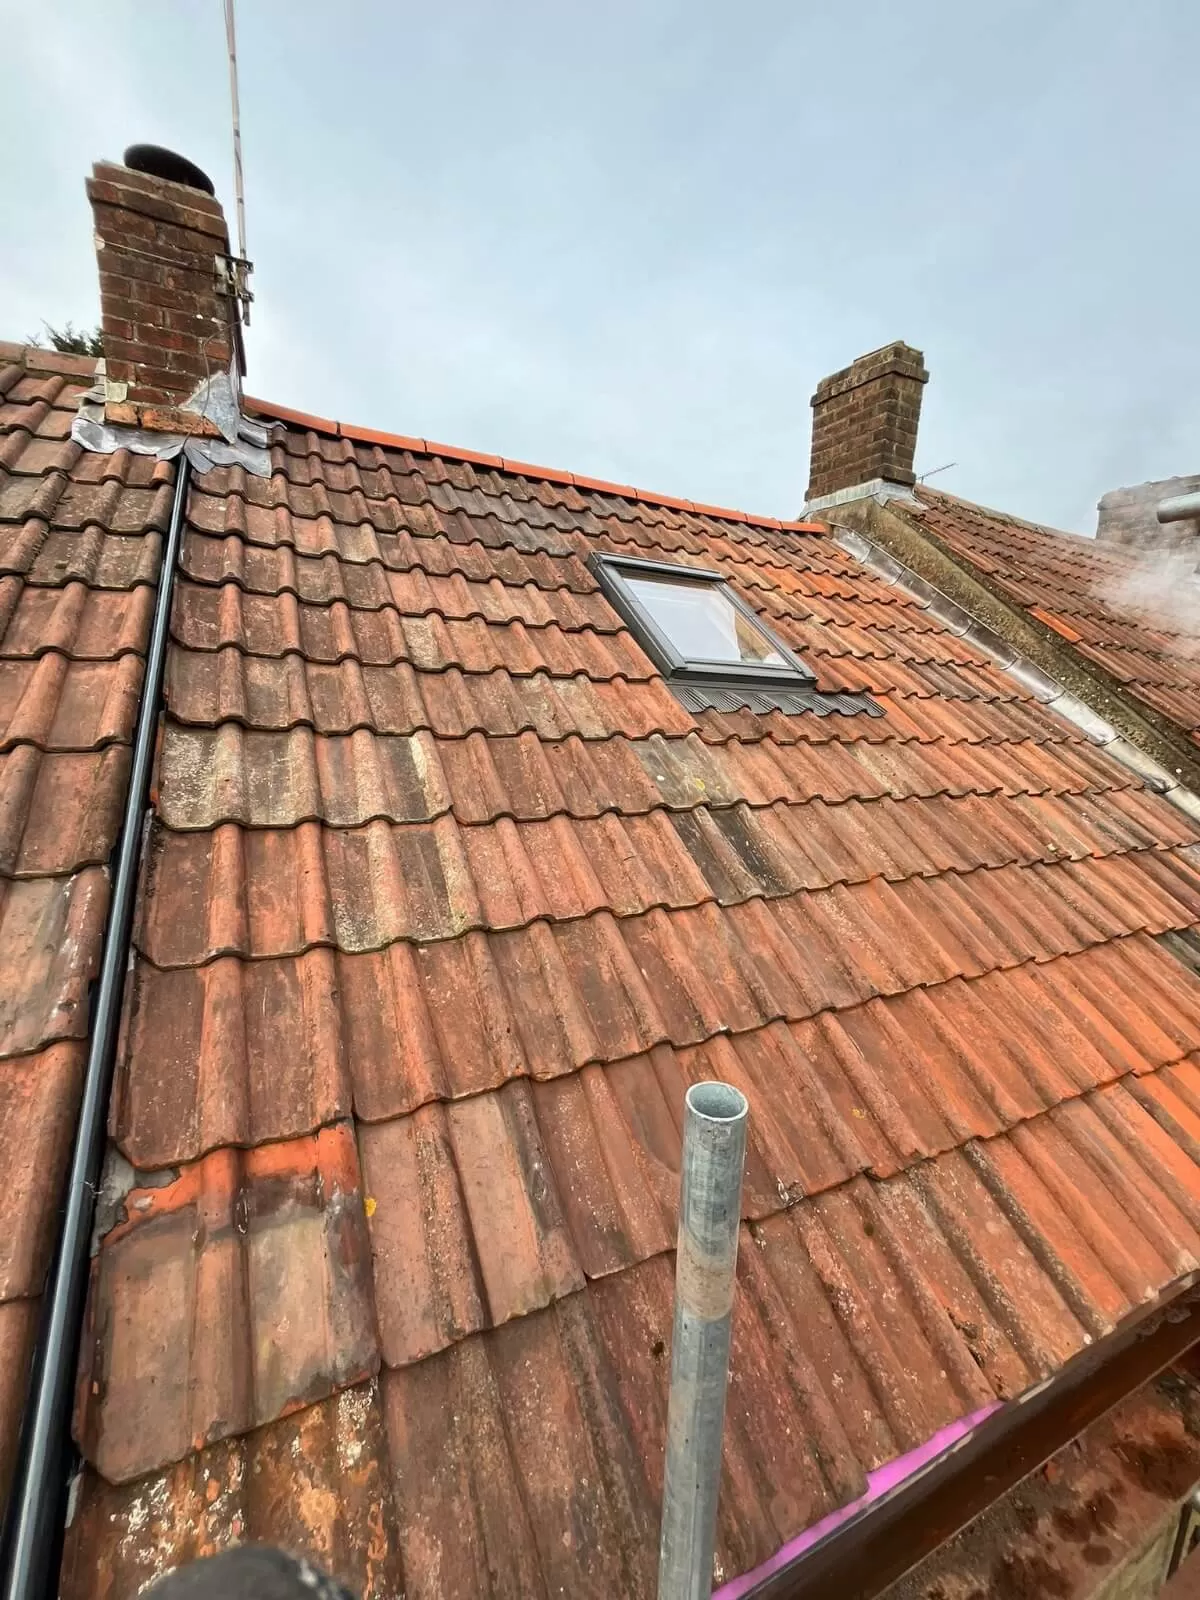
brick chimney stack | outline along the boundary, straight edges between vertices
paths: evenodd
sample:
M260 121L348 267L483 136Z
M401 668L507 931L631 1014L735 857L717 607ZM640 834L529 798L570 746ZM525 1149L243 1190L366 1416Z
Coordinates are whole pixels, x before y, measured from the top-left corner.
M128 161L150 150L160 170L153 172L107 162L97 163L86 187L93 212L101 291L102 335L108 390L106 420L180 432L214 434L218 429L196 413L179 409L205 378L233 368L235 387L241 370L236 301L228 289L229 236L222 210L203 174L181 158L147 147L136 147L125 154Z
M850 489L883 483L910 488L915 482L913 469L923 385L929 380L921 352L900 341L861 357L846 368L820 381L812 398L813 422L808 505Z

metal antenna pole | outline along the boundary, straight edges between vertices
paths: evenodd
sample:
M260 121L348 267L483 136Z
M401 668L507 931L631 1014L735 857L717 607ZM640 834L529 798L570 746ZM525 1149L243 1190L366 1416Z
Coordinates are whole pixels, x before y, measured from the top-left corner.
M239 258L243 261L247 260L244 193L240 124L240 115L234 10L234 0L224 0L224 5L230 77L234 155L236 208ZM245 308L247 325L249 321L247 304Z
M711 1593L715 1540L748 1109L744 1095L732 1086L714 1081L692 1085L685 1098L674 1322L659 1567L658 1600L707 1600Z

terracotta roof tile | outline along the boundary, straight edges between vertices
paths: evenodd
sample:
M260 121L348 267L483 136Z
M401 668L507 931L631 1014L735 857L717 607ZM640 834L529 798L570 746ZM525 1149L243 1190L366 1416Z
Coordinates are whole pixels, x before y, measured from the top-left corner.
M1033 525L923 486L918 491L922 505L909 513L959 556L985 571L1004 594L1026 609L1030 616L1065 639L1135 696L1189 733L1200 726L1200 701L1196 662L1199 638L1191 617L1160 602L1164 571L1162 557Z
M7 1503L27 1386L29 1366L37 1330L39 1307L38 1299L0 1302L0 1497Z
M494 623L521 621L535 628L553 623L572 631L587 627L603 632L618 632L623 626L598 592L582 593L563 586L545 587L531 581L507 582L495 575L472 580L460 570L431 575L417 566L401 572L375 562L354 564L331 557L299 557L283 545L272 550L253 547L237 539L202 538L194 533L184 543L182 570L199 583L216 585L235 581L249 594L276 595L293 594L305 604L322 605L341 600L357 609L374 610L390 606L413 618L433 613L450 620L480 617Z
M77 1040L51 1045L31 1055L5 1061L0 1078L0 1146L5 1150L5 1182L0 1197L0 1303L38 1297L52 1248L59 1192L69 1157L83 1064L83 1047Z
M542 671L571 676L581 673L600 681L620 675L631 681L645 681L657 673L627 631L601 633L586 627L568 633L552 622L529 629L521 618L494 623L480 616L447 620L434 610L408 616L387 605L372 610L352 609L337 600L329 605L298 604L290 592L271 598L249 595L233 583L209 588L182 583L176 589L173 636L191 650L216 650L234 647L249 655L276 657L295 652L314 662L333 663L350 658L369 665L408 663L422 671L441 671L452 665L476 673L503 669L520 676Z
M246 1151L218 1150L163 1184L131 1189L123 1201L123 1220L108 1233L96 1259L81 1361L79 1436L100 1470L114 1483L133 1479L213 1440L247 1430L374 1373L377 1365L369 1260L353 1129L340 1123L306 1139ZM156 1331L152 1349L130 1332L152 1325Z
M27 661L0 661L0 753L27 742L45 751L85 751L130 738L142 676L142 657L126 653L106 662L75 661L55 651Z
M1196 829L918 606L865 573L824 536L562 475L522 476L497 459L431 456L424 441L337 431L309 417L274 433L270 479L221 468L193 487L168 672L169 694L111 1130L133 1184L96 1257L80 1429L89 1466L68 1540L68 1596L112 1571L112 1595L245 1533L309 1551L366 1594L651 1593L663 1435L680 1106L686 1084L714 1074L743 1085L753 1106L719 1556L723 1573L743 1572L863 1488L867 1473L969 1411L1020 1395L1200 1260L1200 979L1167 939L1200 923ZM0 974L20 971L26 992L2 1023L24 1074L9 1120L41 1092L49 1150L67 1104L28 1065L83 1034L81 942L59 931L102 899L101 851L132 702L107 680L136 655L158 535L119 532L129 517L156 528L169 480L119 457L71 461L53 379L18 379L4 401L19 419L0 569L28 579L0 589L0 673L5 679L9 752L0 757ZM823 686L871 687L883 717L688 713L648 668L584 563L599 548L720 569L810 660ZM7 1304L32 1306L38 1254L13 1250ZM50 1181L21 1176L12 1205L43 1218Z
M329 1400L231 1445L210 1446L168 1475L114 1492L89 1473L70 1541L77 1566L114 1538L122 1568L145 1580L195 1551L195 1516L208 1498L220 1507L202 1521L210 1548L241 1534L280 1539L324 1559L344 1578L359 1574L366 1595L384 1595L395 1571L363 1574L363 1553L390 1554L393 1525L412 1591L472 1594L481 1581L541 1595L580 1558L550 1532L563 1526L559 1497L583 1487L588 1528L604 1535L588 1546L587 1580L632 1595L651 1594L672 1291L669 1257L661 1255L477 1338L467 1338L383 1378L384 1439L369 1391L347 1391L337 1406L354 1406L350 1435L370 1465L377 1532L331 1548L327 1515L316 1527L294 1520L305 1494L241 1498L253 1464L273 1483L284 1444L296 1436L331 1441L300 1456L303 1485L317 1462L334 1460ZM761 1225L742 1245L719 1542L722 1570L738 1571L771 1554L792 1527L803 1526L861 1490L865 1472L989 1396L1016 1394L1081 1346L1108 1292L1108 1273L1073 1271L1070 1260L1032 1255L1008 1214L1016 1200L1004 1186L995 1198L960 1156L950 1164L916 1169L920 1180L845 1189ZM1084 1163L1104 1129L1097 1111L1080 1106L1067 1129L1046 1129ZM1092 1199L1109 1209L1085 1164L1077 1217L1086 1219ZM1114 1145L1121 1178L1137 1168L1128 1145ZM812 1452L778 1445L798 1428L815 1443ZM352 1517L361 1478L343 1493ZM427 1473L402 1470L413 1458L432 1463ZM906 1307L882 1324L876 1306ZM1039 1123L1027 1159L1041 1155ZM1133 1149L1141 1144L1141 1125L1129 1130ZM153 1535L141 1531L152 1507Z
M711 904L614 920L608 912L565 923L538 922L511 932L476 932L416 948L402 941L363 955L313 948L303 955L246 962L223 956L205 966L165 970L140 962L115 1119L118 1140L135 1165L164 1165L217 1145L289 1136L349 1111L350 1099L368 1120L397 1115L431 1099L477 1092L515 1076L552 1077L593 1061L615 1061L664 1042L687 1046L724 1032L750 1032L777 1018L798 1020L869 999L1088 949L1129 933L1187 927L1200 916L1194 876L1161 888L1126 857L1025 869L1001 868L985 874L888 884L881 880L720 909Z
M107 876L103 869L93 866L66 878L38 878L0 883L0 1059L34 1051L54 1039L84 1037L87 1026L87 987L97 965L108 893Z
M334 1570L355 1594L389 1600L405 1591L391 1492L391 1467L383 1409L376 1383L346 1389L244 1436L211 1444L163 1472L124 1486L111 1486L90 1472L73 1521L60 1592L71 1600L124 1600L168 1569L247 1540L270 1542L307 1555L324 1570ZM97 1567L91 1556L103 1547L107 1558Z
M427 1106L413 1116L361 1129L365 1181L375 1202L370 1223L376 1294L384 1356L390 1365L402 1365L442 1348L473 1331L518 1317L583 1286L584 1278L553 1184L537 1181L547 1162L528 1084L514 1083L494 1095L479 1095L445 1107ZM413 1216L428 1216L423 1255L413 1254Z
M32 587L11 576L0 578L0 659L31 658L56 650L77 660L108 660L127 652L141 650L153 608L154 591L145 585L128 590L93 590L75 580L60 588Z
M161 538L156 532L140 536L116 536L96 529L78 533L47 531L44 524L34 519L22 526L0 524L0 572L25 576L32 584L57 585L79 580L96 589L128 589L139 582L154 582L161 553Z
M0 382L0 759L0 1139L6 1179L0 1213L0 1498L7 1489L41 1293L75 1121L88 1019L88 985L96 969L108 894L107 869L123 803L134 710L174 467L123 452L107 457L90 456L68 438L77 402L95 364L49 352L22 353Z
M1120 808L1096 796L1092 811L1100 825L1089 837L1069 804L1045 798L1022 830L1018 811L1005 838L1009 808L993 800L881 800L872 805L747 807L619 817L611 812L594 821L499 822L463 829L446 813L435 822L394 825L379 819L353 830L302 823L294 829L244 831L230 825L204 833L155 832L138 945L158 967L196 965L226 952L258 958L294 954L322 943L350 952L378 949L397 940L425 942L456 937L469 928L516 929L537 920L568 921L606 909L626 918L660 906L677 909L715 900L724 905L884 877L890 881L1009 865L1082 860L1164 843L1195 841L1196 830L1164 803L1165 836L1120 826Z
M113 744L99 751L81 754L46 754L33 745L21 744L0 755L0 877L36 877L69 873L85 866L106 863L117 831L128 775L129 747Z
M637 687L621 677L600 683L583 675L554 679L543 669L521 679L501 668L468 676L455 666L438 673L419 673L405 663L389 668L365 666L354 660L325 664L293 654L275 659L244 655L232 647L213 654L180 649L173 652L168 666L167 693L173 714L182 724L211 724L234 719L259 730L285 729L307 723L319 734L348 733L359 727L386 734L408 734L425 727L442 737L461 737L476 730L503 737L531 728L542 738L557 739L574 732L585 738L608 738L615 732L639 739L656 732L681 735L691 731L693 721L657 678ZM0 662L0 719L4 709L4 664Z

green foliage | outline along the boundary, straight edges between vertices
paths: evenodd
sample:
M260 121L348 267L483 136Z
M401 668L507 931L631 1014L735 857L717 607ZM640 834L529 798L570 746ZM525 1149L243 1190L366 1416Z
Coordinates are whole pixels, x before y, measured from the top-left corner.
M68 321L59 329L43 321L46 338L52 348L59 352L98 357L103 354L101 329L97 327L91 331L77 330L72 322ZM38 336L28 338L27 343L40 347L45 347L45 340Z

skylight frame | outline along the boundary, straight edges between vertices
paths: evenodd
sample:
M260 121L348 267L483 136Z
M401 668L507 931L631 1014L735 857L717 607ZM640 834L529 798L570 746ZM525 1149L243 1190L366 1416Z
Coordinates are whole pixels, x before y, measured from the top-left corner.
M718 572L708 569L596 552L589 557L588 564L609 601L668 682L731 689L792 690L813 688L817 676ZM624 573L656 578L683 584L707 583L760 632L787 665L765 664L685 657L628 584Z

